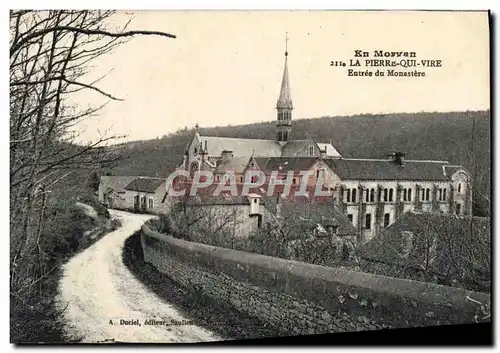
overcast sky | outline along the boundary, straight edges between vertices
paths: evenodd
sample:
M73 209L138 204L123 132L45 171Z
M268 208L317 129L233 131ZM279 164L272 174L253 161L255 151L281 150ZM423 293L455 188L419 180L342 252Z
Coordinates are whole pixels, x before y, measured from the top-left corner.
M154 37L137 37L103 58L96 66L89 80L113 70L98 87L126 100L122 102L110 102L100 115L79 126L83 140L94 139L107 129L113 134L128 136L127 140L151 139L197 123L201 126L234 125L274 120L284 61L285 32L288 32L289 70L295 119L370 113L437 111L457 111L489 109L489 54L488 19L486 13L398 12L288 11L135 11L130 28L164 31L177 35L177 39ZM350 61L356 50L415 51L418 59L442 60L442 67L425 69L426 77L415 78L375 77L347 77L347 68L330 67L330 61ZM82 106L100 104L104 99L95 93L88 92L75 95L71 98ZM115 17L116 25L122 24L128 17L124 12Z

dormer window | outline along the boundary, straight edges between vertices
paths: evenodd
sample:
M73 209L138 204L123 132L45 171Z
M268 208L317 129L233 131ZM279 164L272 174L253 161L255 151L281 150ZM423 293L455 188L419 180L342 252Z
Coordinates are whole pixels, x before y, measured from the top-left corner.
M193 153L196 157L197 153L197 147L194 147Z

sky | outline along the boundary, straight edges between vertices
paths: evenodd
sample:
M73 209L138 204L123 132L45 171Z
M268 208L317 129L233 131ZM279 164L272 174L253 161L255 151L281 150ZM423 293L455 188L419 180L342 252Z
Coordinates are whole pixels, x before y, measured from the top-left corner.
M119 142L155 138L198 124L202 127L243 124L276 120L276 106L284 64L285 32L288 36L288 64L295 119L363 114L433 111L460 111L489 109L489 41L487 12L375 11L165 11L134 11L129 29L164 31L177 35L176 39L145 36L138 36L96 62L93 70L85 79L89 81L108 73L97 87L125 100L110 102L99 114L77 126L82 141L94 140L102 133L127 136ZM441 60L442 66L417 70L426 72L426 77L355 77L346 75L350 67L330 67L330 61L344 61L348 66L357 49L369 52L372 60L374 50L416 52L416 60ZM84 91L70 97L71 101L83 107L98 105L108 100L94 92ZM118 12L113 19L113 26L119 27L129 18L130 12Z

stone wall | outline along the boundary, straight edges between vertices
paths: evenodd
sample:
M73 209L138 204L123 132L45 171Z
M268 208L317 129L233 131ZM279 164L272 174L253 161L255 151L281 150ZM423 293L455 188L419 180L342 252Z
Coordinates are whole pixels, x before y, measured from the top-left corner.
M190 289L198 290L218 301L228 302L238 310L257 317L261 320L292 334L305 334L433 325L475 322L475 318L482 319L481 303L489 308L490 298L488 294L478 293L432 284L326 267L185 241L157 233L143 226L141 240L145 260L180 284Z

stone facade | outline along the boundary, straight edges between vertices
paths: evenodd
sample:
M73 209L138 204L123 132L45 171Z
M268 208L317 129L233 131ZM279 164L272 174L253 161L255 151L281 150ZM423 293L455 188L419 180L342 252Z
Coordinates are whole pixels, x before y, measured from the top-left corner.
M166 187L165 182L154 188L147 190L130 190L129 185L138 179L151 179L146 177L126 176L102 176L99 184L98 195L99 201L108 208L132 211L133 212L140 212L157 214L169 212L173 201L166 196Z
M127 201L125 197L125 189L123 189L137 177L134 176L101 176L99 185L98 190L98 198L101 203L107 207L111 208L124 209L128 209Z
M267 210L261 205L257 211L253 211L252 204L242 203L243 204L234 203L232 204L213 204L189 206L187 212L192 214L191 218L200 218L198 222L199 228L214 231L221 230L231 234L234 236L243 238L248 236L262 225L262 219L268 219Z
M464 171L451 177L451 181L404 180L400 181L390 180L347 180L343 181L335 175L334 171L326 170L329 175L326 186L334 191L333 196L339 206L348 217L352 219L353 224L358 230L358 236L360 243L365 243L371 240L385 228L391 225L403 214L410 211L445 213L454 213L461 216L470 216L472 212L472 191L467 182L467 175ZM385 189L388 193L386 202L385 195ZM355 195L353 198L353 190L356 190ZM446 197L444 197L444 190L446 190ZM373 189L373 198L371 194ZM429 190L427 199L427 190Z
M408 327L475 322L475 317L483 317L480 303L489 308L490 296L484 293L478 293L432 284L326 267L185 241L156 233L143 226L141 239L145 260L186 288L200 291L216 300L228 302L237 309L281 329L296 335L403 327Z
M126 190L122 196L123 198L123 203L119 206L123 206L120 209L138 212L150 213L155 214L165 214L170 212L171 206L171 201L165 197L165 191L164 186L159 188L153 193L137 191ZM135 207L135 201L139 199L139 207ZM142 207L141 200L145 200L144 207Z

